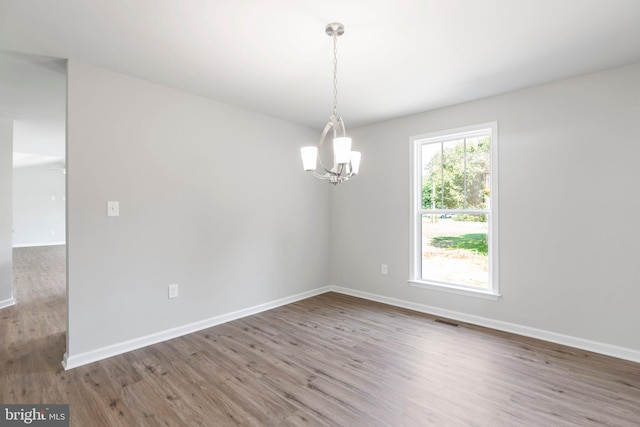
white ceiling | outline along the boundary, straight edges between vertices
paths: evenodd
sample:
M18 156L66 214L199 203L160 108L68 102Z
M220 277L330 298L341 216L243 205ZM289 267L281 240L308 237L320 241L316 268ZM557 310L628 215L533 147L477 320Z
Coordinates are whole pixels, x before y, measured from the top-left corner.
M346 120L347 128L467 101L640 61L640 0L179 0L0 0L0 61L30 61L51 78L52 58L71 58L197 94L315 128L322 128L332 109L332 40L323 32L327 22L341 21L347 29L338 42L339 72L339 113ZM11 95L0 100L5 105L12 101ZM0 115L11 109L0 105ZM31 55L45 55L47 61Z

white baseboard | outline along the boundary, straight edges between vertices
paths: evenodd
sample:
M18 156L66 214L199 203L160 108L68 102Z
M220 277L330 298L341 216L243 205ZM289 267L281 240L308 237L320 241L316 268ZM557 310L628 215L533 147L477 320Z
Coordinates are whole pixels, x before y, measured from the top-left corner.
M1 309L15 305L15 300L13 297L2 301L0 301L0 309Z
M11 247L16 248L34 247L51 246L55 246L64 245L67 243L63 241L61 242L56 242L36 243L15 244Z
M640 363L640 351L598 342L515 324L426 305L336 286L327 286L255 306L214 317L175 328L83 353L72 355L65 354L62 363L65 370L71 369L141 348L185 335L268 310L331 291L429 314L515 334L543 340L635 362ZM0 308L12 305L16 302L12 299L0 302Z
M255 314L318 295L325 293L330 291L330 287L324 287L258 305L189 324L108 346L87 352L74 355L65 354L62 363L65 370L71 369L151 345L205 329L234 320Z
M640 351L562 334L516 324L468 314L402 300L341 287L329 286L331 291L412 310L424 313L447 318L502 331L555 343L593 352L635 362L640 363Z

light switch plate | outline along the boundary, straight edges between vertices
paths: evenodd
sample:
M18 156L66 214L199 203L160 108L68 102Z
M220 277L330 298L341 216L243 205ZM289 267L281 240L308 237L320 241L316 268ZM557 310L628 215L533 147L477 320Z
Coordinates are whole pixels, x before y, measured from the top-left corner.
M170 284L168 288L168 296L170 299L175 298L177 298L179 295L179 289L178 284Z
M107 201L107 216L119 216L119 202L117 201Z

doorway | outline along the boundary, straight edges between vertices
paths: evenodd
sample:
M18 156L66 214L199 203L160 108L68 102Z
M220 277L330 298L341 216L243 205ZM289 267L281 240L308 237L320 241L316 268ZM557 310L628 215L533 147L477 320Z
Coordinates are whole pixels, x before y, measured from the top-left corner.
M11 173L3 176L1 184L11 195L3 201L3 210L8 213L8 236L0 236L0 241L8 259L0 261L9 266L12 276L9 281L9 293L15 306L5 308L3 314L13 319L20 327L3 330L2 334L8 347L16 351L30 353L41 349L28 349L35 342L40 347L45 346L56 353L46 352L46 357L62 360L66 335L66 165L65 152L66 130L66 87L67 81L66 60L16 52L0 51L0 116L10 121L11 141L0 154L12 164Z

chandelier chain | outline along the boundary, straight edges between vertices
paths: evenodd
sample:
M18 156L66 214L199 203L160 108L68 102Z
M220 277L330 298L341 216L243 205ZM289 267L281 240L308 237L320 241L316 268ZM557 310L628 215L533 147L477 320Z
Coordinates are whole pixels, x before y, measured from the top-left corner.
M333 33L333 48L334 46L333 53L334 56L333 67L333 115L337 117L337 35L338 37L336 30Z

